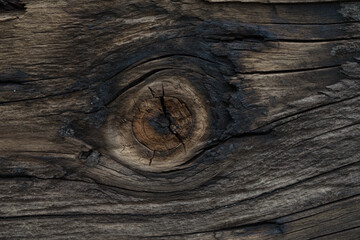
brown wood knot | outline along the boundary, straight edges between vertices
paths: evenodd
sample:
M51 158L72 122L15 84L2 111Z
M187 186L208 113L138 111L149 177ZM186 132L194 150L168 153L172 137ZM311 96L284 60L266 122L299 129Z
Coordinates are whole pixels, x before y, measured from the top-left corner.
M186 104L177 98L162 96L143 101L137 108L133 121L133 129L135 136L138 140L138 141L146 146L150 149L156 151L167 151L175 148L182 144L186 150L184 141L189 136L193 123L191 114L186 105Z
M132 167L146 171L156 172L169 171L186 167L189 159L192 159L206 144L210 130L208 129L210 116L205 98L192 83L182 76L174 76L172 72L163 71L150 77L145 81L120 96L113 105L112 112L107 121L103 130L104 144L106 152L119 161Z

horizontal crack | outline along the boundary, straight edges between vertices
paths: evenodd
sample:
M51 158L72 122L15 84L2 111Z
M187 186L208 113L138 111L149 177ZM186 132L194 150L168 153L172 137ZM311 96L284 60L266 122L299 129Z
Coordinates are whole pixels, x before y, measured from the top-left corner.
M124 87L120 90L118 92L111 100L105 103L105 106L107 106L111 104L113 102L124 93L128 90L137 85L141 83L151 76L152 75L161 71L163 71L168 69L170 68L160 68L149 72L146 74L142 76L136 80L131 82L131 83Z
M310 68L296 69L283 70L265 71L238 71L237 73L246 75L255 74L273 74L292 73L303 72L312 71L326 69L333 68L337 68L341 67L341 64L337 64L333 65L323 66Z
M345 229L338 231L336 231L331 233L320 235L316 237L310 238L307 240L312 240L328 236L344 232L360 228L360 224L359 226L357 226L350 228Z
M357 96L354 96L336 101L330 102L313 107L302 110L277 119L270 122L255 129L254 131L260 131L264 129L274 129L282 125L281 123L279 124L275 124L278 122L282 122L284 120L306 113L325 107L333 105L339 103L355 99L359 97L360 97L360 95L355 95Z

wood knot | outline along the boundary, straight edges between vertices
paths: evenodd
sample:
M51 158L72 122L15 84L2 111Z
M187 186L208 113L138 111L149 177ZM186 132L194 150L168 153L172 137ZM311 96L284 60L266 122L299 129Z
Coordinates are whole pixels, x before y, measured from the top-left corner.
M146 171L156 172L173 170L186 167L185 163L203 148L208 140L208 136L209 114L204 97L185 77L168 75L167 72L151 75L147 80L120 96L114 104L113 110L106 123L103 131L107 153L127 165Z
M133 131L138 141L154 151L167 151L175 148L181 145L185 146L185 139L189 136L193 123L191 114L186 105L186 104L177 98L162 96L161 97L157 97L143 101L137 108L133 121Z

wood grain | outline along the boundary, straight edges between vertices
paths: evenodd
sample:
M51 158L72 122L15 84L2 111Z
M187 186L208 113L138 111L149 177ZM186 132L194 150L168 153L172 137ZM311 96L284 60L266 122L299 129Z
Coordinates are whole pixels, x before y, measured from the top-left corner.
M206 1L214 3L234 2L251 3L278 3L276 4L282 3L286 3L290 4L297 3L317 3L336 2L345 2L349 0L206 0Z
M288 1L223 2L192 0L170 1L100 1L68 0L44 1L34 0L17 2L21 8L0 0L0 239L347 239L358 239L360 226L359 219L360 169L360 3L356 1Z

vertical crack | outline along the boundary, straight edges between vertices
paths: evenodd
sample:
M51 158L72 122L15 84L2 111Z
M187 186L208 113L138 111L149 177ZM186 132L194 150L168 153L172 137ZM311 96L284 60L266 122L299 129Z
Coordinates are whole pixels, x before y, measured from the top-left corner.
M154 149L153 154L149 161L149 166L151 166L152 162L152 161L154 158L155 154L155 150Z
M153 97L155 97L155 94L152 88L148 87L148 88L150 91Z
M174 129L174 126L173 121L166 108L165 99L164 100L165 94L164 86L162 84L162 97L161 95L160 100L162 108L164 114L166 119L167 119L169 123L168 128L171 133L175 136L182 145L184 149L184 150L186 154L186 148L185 143L184 143L182 138L178 132Z

